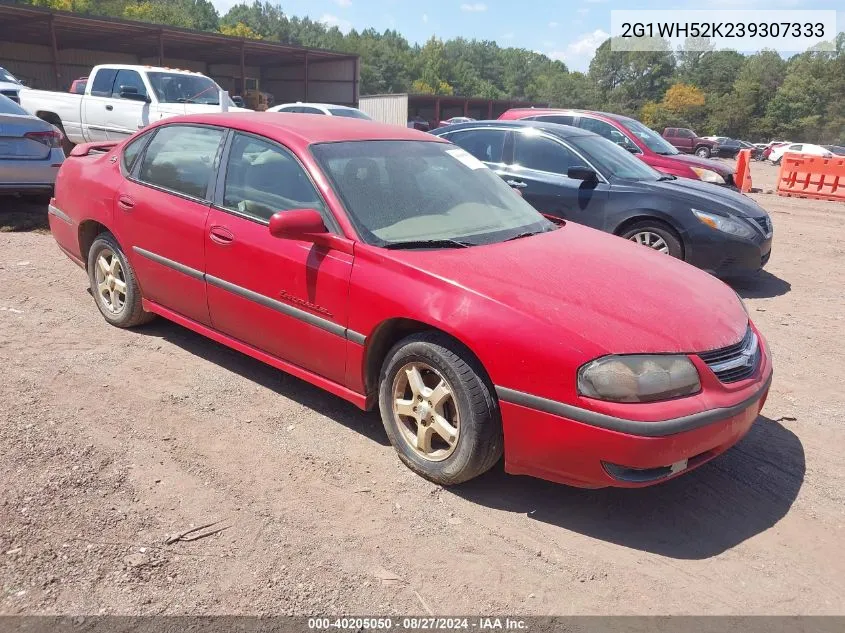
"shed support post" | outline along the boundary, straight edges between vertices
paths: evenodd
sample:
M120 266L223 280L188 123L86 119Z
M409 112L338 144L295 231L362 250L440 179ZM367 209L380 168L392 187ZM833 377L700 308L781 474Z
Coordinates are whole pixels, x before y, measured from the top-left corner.
M304 96L303 101L308 103L309 99L309 56L308 52L305 52L304 57Z
M62 90L61 80L61 76L59 68L57 39L56 34L54 20L52 14L49 19L49 28L51 44L52 62L55 79L55 90Z
M160 67L164 67L164 33L161 29L158 34L158 64Z
M240 49L240 74L241 80L240 93L243 98L246 94L246 83L245 60L245 41L242 41Z

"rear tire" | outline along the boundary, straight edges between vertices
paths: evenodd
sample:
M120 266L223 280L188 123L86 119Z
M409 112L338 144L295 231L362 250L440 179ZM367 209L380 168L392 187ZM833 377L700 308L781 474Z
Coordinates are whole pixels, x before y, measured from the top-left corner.
M695 150L695 155L700 158L710 158L711 152L709 148L705 146L701 146Z
M503 435L498 404L481 368L468 350L441 333L429 332L410 336L397 343L387 355L380 374L379 401L382 419L386 432L401 461L414 472L431 481L445 486L464 482L489 470L500 458L503 452Z
M150 321L155 316L143 310L141 293L134 271L117 241L111 233L105 232L97 236L89 251L87 265L91 292L94 297L96 305L107 322L117 327L126 328L133 327Z
M679 259L683 259L683 246L680 236L666 224L656 220L644 220L634 224L621 233L621 237L652 249L660 251Z

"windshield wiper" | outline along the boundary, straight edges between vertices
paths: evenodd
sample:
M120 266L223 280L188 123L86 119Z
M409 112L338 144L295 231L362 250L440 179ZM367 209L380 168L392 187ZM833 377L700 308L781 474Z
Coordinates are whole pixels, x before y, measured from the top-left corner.
M478 245L475 243L451 239L433 239L431 240L416 240L400 242L394 242L383 245L385 249L390 249L436 248L465 248Z
M676 180L677 178L676 176L672 175L663 175L657 178L658 181L667 181Z
M520 233L510 238L503 240L504 242L516 240L556 230L560 226L555 226L554 228L550 228L534 231L529 231Z

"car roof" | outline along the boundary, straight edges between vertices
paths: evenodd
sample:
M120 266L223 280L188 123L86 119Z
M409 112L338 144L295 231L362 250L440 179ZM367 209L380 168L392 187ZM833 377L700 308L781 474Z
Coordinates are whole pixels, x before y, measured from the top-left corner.
M487 121L475 121L445 126L434 131L433 134L440 135L447 132L452 132L463 129L475 129L479 127L493 127L518 129L523 128L535 128L545 131L561 138L567 138L589 136L600 136L592 132L581 128L572 126L548 122L517 120L489 120Z
M149 127L172 124L199 124L223 126L263 136L280 141L294 141L303 146L317 143L373 140L396 140L444 142L433 135L398 125L384 124L362 119L342 117L327 117L323 115L273 112L221 112L219 113L195 114L167 118Z
M566 114L579 115L581 114L610 119L618 122L635 121L635 119L621 115L599 111L565 108L514 108L505 112L503 116L511 113L516 114L524 114L537 116L559 114ZM687 128L675 128L678 129L689 129Z
M298 106L300 107L304 106L331 109L347 109L351 110L358 109L353 107L328 103L306 102L288 102L290 103L278 104L273 107L294 107Z

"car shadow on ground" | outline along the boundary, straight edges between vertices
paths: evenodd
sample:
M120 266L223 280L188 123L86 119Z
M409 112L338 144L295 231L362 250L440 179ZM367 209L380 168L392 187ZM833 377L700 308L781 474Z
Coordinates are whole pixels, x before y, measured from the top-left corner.
M222 367L315 411L383 446L389 446L389 441L378 413L362 411L352 404L302 380L164 319L159 318L154 321L133 331L149 336L160 338L204 359Z
M44 200L32 198L7 195L0 195L0 232L21 232L25 231L44 232L49 232L49 227L47 209L47 204Z
M791 284L787 281L782 279L767 271L763 270L755 276L746 278L734 279L728 281L729 285L744 299L753 298L771 298L783 295L787 293L791 290Z
M696 470L665 483L642 489L620 489L582 490L521 476L506 476L501 462L490 472L450 491L462 498L494 508L516 513L600 540L677 559L706 559L717 555L770 528L785 516L798 495L805 476L805 457L803 447L797 436L779 423L760 415L744 440L732 449Z

